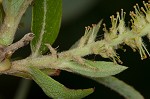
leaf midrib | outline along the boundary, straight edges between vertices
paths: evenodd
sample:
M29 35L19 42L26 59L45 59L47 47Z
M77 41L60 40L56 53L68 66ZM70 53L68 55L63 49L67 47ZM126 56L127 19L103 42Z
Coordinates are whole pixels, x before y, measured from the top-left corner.
M46 5L47 1L45 0L44 0L43 4L44 6L42 7L44 7L43 11L44 9L44 14L42 24L42 26L39 39L35 49L35 53L33 55L35 58L39 53L40 47L42 43L44 33L45 33L46 19L47 7L47 3Z

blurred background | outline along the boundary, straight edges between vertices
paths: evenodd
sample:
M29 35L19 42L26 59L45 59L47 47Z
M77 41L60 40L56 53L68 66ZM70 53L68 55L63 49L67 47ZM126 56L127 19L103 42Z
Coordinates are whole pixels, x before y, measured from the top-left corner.
M91 26L91 24L95 24L98 23L102 18L104 23L106 23L108 27L111 26L109 17L112 15L115 15L118 10L120 13L120 9L125 9L123 10L127 13L126 16L126 21L130 20L129 12L133 10L133 6L137 3L141 6L143 6L141 0L134 0L130 1L126 0L91 0L63 0L63 15L61 27L60 32L57 39L53 45L53 47L58 47L59 52L67 50L83 35L84 35L85 26ZM123 65L129 67L127 70L115 76L120 79L132 86L142 94L145 98L146 99L150 98L149 94L150 82L149 78L150 72L149 73L150 69L149 62L150 64L149 56L146 60L141 60L138 52L133 52L132 49L127 46L124 46L124 49L126 49L126 52L125 52L121 50L117 50L117 52L121 58L123 62L122 66ZM34 82L33 81L23 80L22 78L5 75L1 75L0 78L0 99L20 99L17 97L15 97L17 92L24 92L19 90L19 86L22 84L24 86L24 90L27 90L26 96L27 97L23 99L33 99L38 97L38 99L49 99L42 91L40 87ZM79 89L84 88L89 88L93 87L95 88L95 92L84 99L95 99L99 98L106 99L112 98L117 99L122 99L124 98L117 93L106 87L91 80L76 74L69 73L64 71L62 71L59 77L52 77L69 88ZM31 8L29 8L22 19L22 22L21 22L17 32L15 41L14 42L20 39L25 33L30 32L31 12ZM25 47L20 49L12 56L15 57L20 57L24 58L28 56L30 54L30 50L29 45ZM111 61L108 59L103 59L103 58L99 56L92 55L88 57L85 58L87 58L97 60L102 60ZM148 50L150 50L150 46L149 41L147 38L143 37L145 43ZM103 34L102 28L97 36L99 36ZM24 23L23 23L25 19L29 20Z

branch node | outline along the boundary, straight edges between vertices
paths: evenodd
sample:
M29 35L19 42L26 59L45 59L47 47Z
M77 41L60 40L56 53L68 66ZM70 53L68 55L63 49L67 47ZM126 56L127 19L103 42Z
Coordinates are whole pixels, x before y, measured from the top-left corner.
M23 38L15 43L12 44L6 47L0 46L0 55L1 53L0 57L0 61L2 61L7 58L11 57L14 52L20 48L27 45L31 40L32 42L33 37L34 39L34 34L32 33L27 33Z
M49 44L44 44L47 46L51 53L52 57L58 58L57 57L57 53L56 49L55 49Z

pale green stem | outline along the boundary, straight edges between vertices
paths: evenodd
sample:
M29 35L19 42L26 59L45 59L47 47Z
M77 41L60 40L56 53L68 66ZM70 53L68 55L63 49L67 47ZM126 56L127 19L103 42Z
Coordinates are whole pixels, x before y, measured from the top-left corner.
M95 78L89 78L94 80L95 80L95 81L104 85L107 87L108 87L117 92L121 95L126 99L144 99L144 97L137 91L135 89L124 82L112 76L108 76L110 77Z
M24 73L28 72L28 66L32 66L31 65L36 67L40 69L46 69L44 68L54 69L58 69L70 71L70 69L68 69L73 67L69 65L71 64L66 60L64 59L60 59L54 58L48 55L46 57L46 55L41 57L35 58L29 58L16 61L12 62L12 64L11 69L10 69L6 71L0 72L6 74L14 75L20 72Z
M8 45L12 43L14 36L16 30L18 26L19 25L13 23L16 23L14 18L13 17L5 16L4 21L4 22L1 27L0 32L0 45Z
M4 19L4 22L0 28L0 45L6 45L6 46L10 45L13 41L15 33L18 27L18 25L21 19L23 14L24 14L26 10L33 0L25 0L19 11L17 16L12 16L6 15Z

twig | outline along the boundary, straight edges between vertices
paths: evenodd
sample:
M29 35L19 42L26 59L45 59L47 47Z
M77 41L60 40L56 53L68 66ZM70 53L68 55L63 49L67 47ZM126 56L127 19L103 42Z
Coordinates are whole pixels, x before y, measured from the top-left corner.
M34 37L34 34L33 33L29 33L25 35L22 39L17 42L12 44L9 46L5 48L1 48L0 62L1 61L2 61L6 58L11 56L15 51L22 47L27 45Z
M49 44L45 44L48 48L50 51L52 56L56 58L57 58L57 51Z

